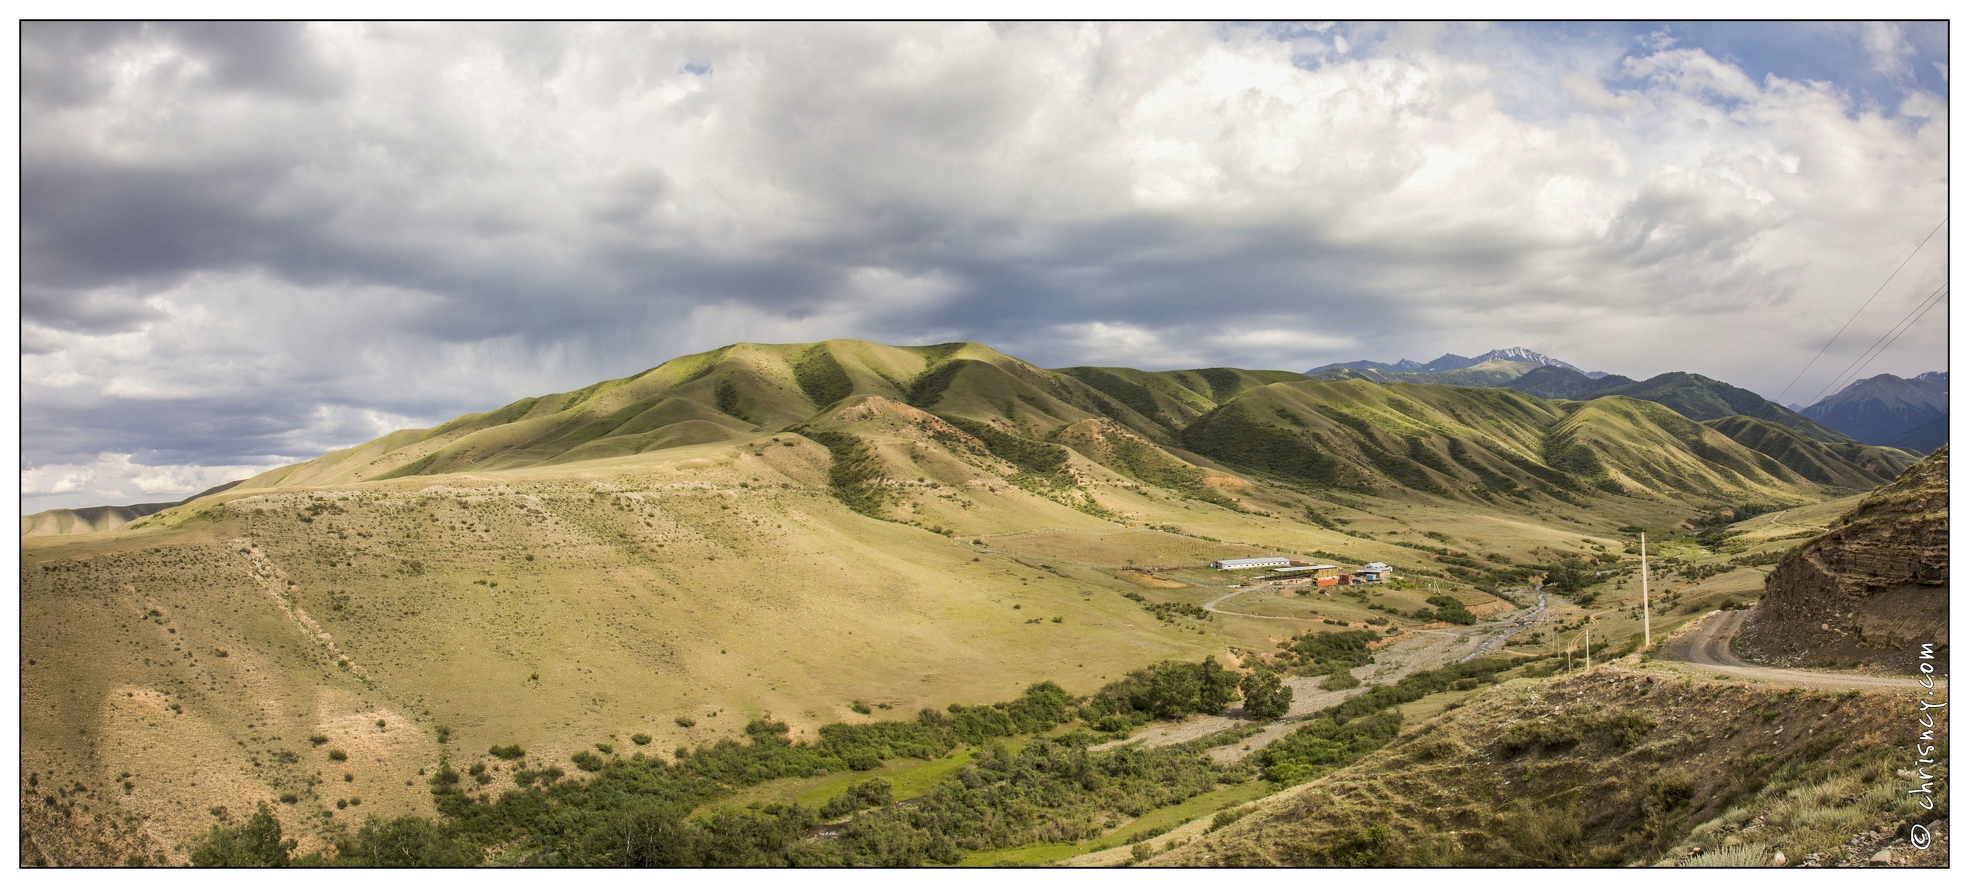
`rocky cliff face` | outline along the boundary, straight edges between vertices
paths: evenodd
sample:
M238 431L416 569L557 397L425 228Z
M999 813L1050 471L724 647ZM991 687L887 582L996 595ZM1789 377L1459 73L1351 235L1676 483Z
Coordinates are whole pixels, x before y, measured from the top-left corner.
M1741 655L1787 666L1874 666L1899 674L1916 670L1923 643L1933 645L1935 669L1946 672L1948 653L1948 459L1946 445L1870 496L1821 535L1786 556L1768 577L1764 596L1734 643Z

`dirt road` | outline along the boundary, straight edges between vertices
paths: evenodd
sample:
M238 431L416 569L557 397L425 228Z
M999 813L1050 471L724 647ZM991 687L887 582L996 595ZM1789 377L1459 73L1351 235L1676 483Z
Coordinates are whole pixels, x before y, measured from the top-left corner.
M1659 659L1686 662L1715 672L1787 686L1835 690L1890 690L1927 689L1915 679L1846 672L1820 671L1761 666L1745 661L1730 650L1729 643L1750 613L1749 609L1712 613L1664 644ZM1946 679L1935 681L1937 686L1946 686Z
M1210 601L1202 606L1206 611L1224 615L1245 617L1254 619L1285 620L1303 622L1313 622L1307 618L1262 615L1222 610L1215 606L1220 603L1249 591L1260 591L1256 589L1237 589Z

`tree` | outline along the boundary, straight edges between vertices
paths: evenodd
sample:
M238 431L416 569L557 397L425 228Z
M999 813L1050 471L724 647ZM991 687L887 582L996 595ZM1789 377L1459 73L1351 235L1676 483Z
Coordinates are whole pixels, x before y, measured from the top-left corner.
M1262 719L1273 719L1283 716L1289 710L1293 697L1292 689L1284 683L1275 672L1268 668L1260 667L1242 679L1242 689L1245 712Z
M1549 570L1546 582L1562 595L1573 595L1584 589L1588 584L1591 578L1584 568L1583 562L1573 557L1567 557Z
M338 843L337 865L346 866L399 868L404 867L467 867L479 865L483 858L482 850L465 838L453 834L437 824L414 816L405 816L386 821L371 817L359 830L353 840Z
M213 826L202 843L191 852L191 865L202 867L279 867L288 865L296 840L282 838L282 828L267 804L262 801L255 814L239 827Z
M667 807L652 805L639 805L629 810L616 813L587 835L585 865L624 867L688 867L701 865L701 850L704 840L703 832L686 822L680 813Z
M1207 656L1199 666L1199 690L1197 711L1207 714L1219 713L1237 696L1239 677L1218 664L1213 656Z

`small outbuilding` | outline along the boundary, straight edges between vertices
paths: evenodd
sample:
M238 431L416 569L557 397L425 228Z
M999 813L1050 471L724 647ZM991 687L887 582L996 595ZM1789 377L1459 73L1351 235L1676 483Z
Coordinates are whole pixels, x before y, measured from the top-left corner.
M1353 573L1356 582L1382 582L1392 577L1393 569L1389 565L1379 562L1375 562L1366 565Z

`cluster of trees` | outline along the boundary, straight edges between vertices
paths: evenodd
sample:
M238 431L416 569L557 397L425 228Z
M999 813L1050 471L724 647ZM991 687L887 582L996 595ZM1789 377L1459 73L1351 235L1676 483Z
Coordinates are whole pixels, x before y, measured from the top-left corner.
M244 824L214 828L193 851L196 865L467 866L486 862L486 849L499 849L502 862L546 865L683 866L862 865L905 866L956 862L968 851L1097 837L1119 817L1134 817L1252 777L1259 766L1274 781L1293 782L1337 768L1386 743L1401 724L1392 707L1430 692L1474 683L1505 667L1495 660L1414 675L1394 686L1376 688L1329 709L1273 749L1244 763L1220 767L1201 753L1210 746L1248 736L1254 728L1238 728L1182 745L1093 751L1090 747L1106 735L1082 729L1057 737L1038 736L1077 719L1101 729L1224 709L1242 690L1247 711L1265 718L1285 714L1292 694L1277 672L1264 667L1241 677L1210 658L1196 664L1164 662L1130 673L1082 701L1050 682L1035 684L1014 701L922 711L911 720L825 725L814 740L794 742L785 723L760 718L746 725L746 737L679 751L675 761L582 751L584 778L524 784L497 797L472 793L446 760L429 780L441 818L372 819L334 842L329 852L296 859L276 820L265 808ZM692 817L690 812L739 788L772 779L874 767L886 758L942 758L962 743L985 749L977 760L908 805L895 805L893 787L883 779L863 781L820 808L761 804ZM1372 632L1298 637L1287 645L1306 664L1341 664L1362 659ZM808 836L819 822L854 814L828 841ZM994 741L1016 735L1035 737L1016 753Z
M1212 619L1211 613L1196 604L1183 602L1169 602L1163 603L1151 602L1142 595L1131 591L1123 595L1139 604L1149 613L1160 621L1175 624L1180 616L1207 622Z
M1279 660L1295 673L1306 675L1330 674L1373 663L1373 655L1368 645L1381 636L1369 630L1353 630L1345 632L1325 633L1309 631L1293 637L1280 644Z
M1223 668L1212 655L1197 665L1165 661L1130 673L1102 688L1082 708L1082 718L1103 732L1122 732L1155 719L1178 719L1192 714L1220 712L1237 698L1240 679L1237 674Z
M866 781L852 785L845 792L824 804L819 811L820 818L832 820L872 807L883 807L894 803L892 782L882 778L873 778Z
M798 428L793 430L829 449L832 458L829 469L829 486L839 500L853 511L870 517L883 518L882 509L888 498L886 490L881 483L886 477L882 461L862 438L849 433Z
M1403 720L1395 707L1447 690L1468 690L1496 680L1496 675L1525 661L1494 657L1413 673L1393 685L1377 686L1320 712L1304 726L1268 746L1255 756L1267 780L1288 785L1308 781L1346 766L1391 741L1399 732Z
M1580 599L1580 593L1595 579L1584 560L1570 556L1562 559L1548 570L1545 585L1560 594L1574 598L1575 602L1583 606L1591 604L1592 598Z
M1434 607L1434 612L1424 611L1418 613L1418 617L1444 621L1459 625L1470 625L1476 622L1476 618L1460 600L1448 595L1437 594L1427 598L1426 603Z

